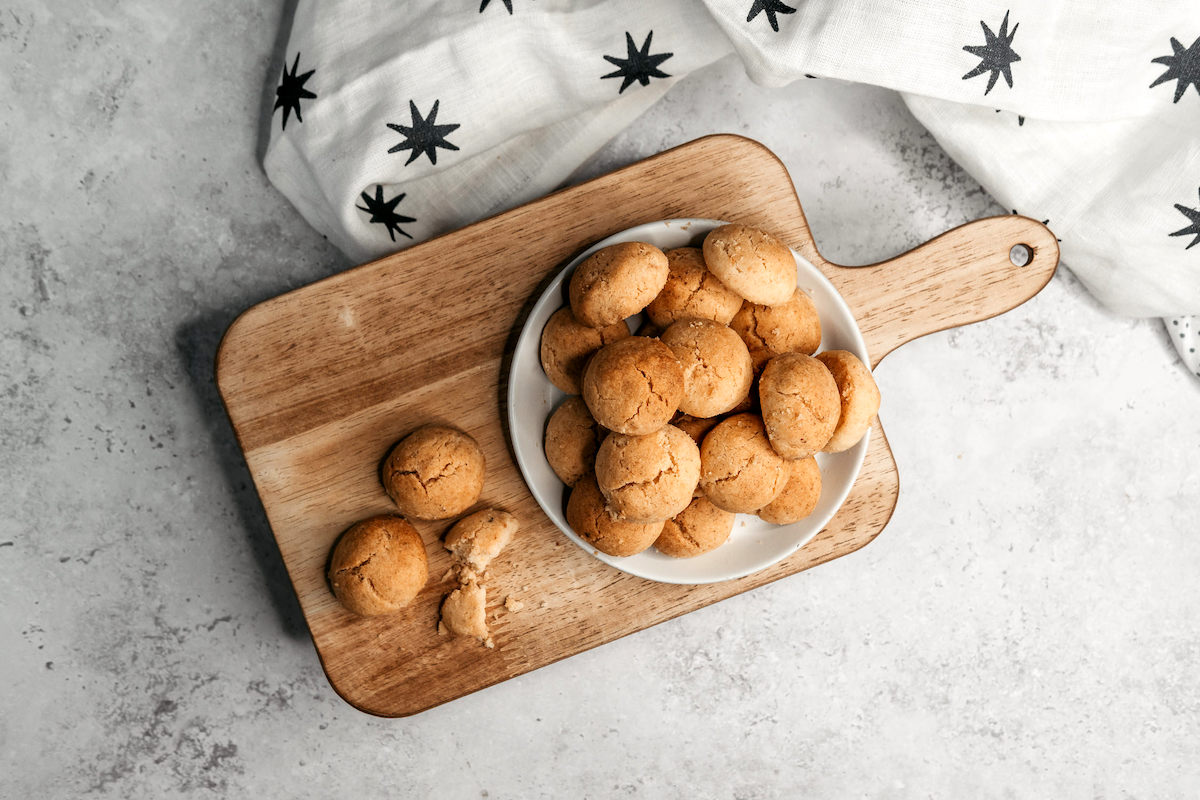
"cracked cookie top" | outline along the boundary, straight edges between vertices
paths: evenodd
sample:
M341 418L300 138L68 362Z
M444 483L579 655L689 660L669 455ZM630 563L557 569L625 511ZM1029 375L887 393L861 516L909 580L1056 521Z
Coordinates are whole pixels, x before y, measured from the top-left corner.
M591 470L600 440L606 434L598 427L581 397L569 397L553 412L548 421L544 441L544 450L547 461L561 481L568 486L572 486L586 473Z
M541 364L549 380L559 389L569 394L580 394L583 369L589 357L604 345L630 336L629 328L622 319L602 328L593 328L585 325L576 319L569 308L564 307L555 312L549 319L543 330L539 351Z
M460 514L476 502L482 490L485 471L484 456L476 441L463 431L444 425L426 425L414 431L397 444L385 461L381 475L384 487L403 514L414 518L428 520L446 519Z
M578 535L598 550L612 556L625 557L637 554L649 548L659 536L663 527L663 520L647 523L636 523L618 518L607 505L605 499L598 486L594 475L589 473L576 483L569 498L566 511L567 522Z
M420 592L428 577L426 549L420 535L409 522L397 516L377 516L358 522L345 532L338 541L331 556L328 575L333 593L347 610L363 616L374 616L393 613L404 607Z
M664 554L676 558L689 558L714 550L725 542L730 535L737 515L719 508L702 496L693 500L688 507L664 524L663 530L655 543L655 547Z
M636 522L648 522L667 519L681 512L691 501L700 476L700 455L698 447L688 434L673 426L668 425L652 433L638 436L612 434L605 439L597 452L595 472L597 482L610 508L620 518Z
M657 296L667 280L668 272L668 257L658 248L644 242L625 242L602 248L579 264L572 275L569 284L570 307L579 321L594 328L613 324L640 312Z
M711 320L699 319L683 319L674 323L663 332L660 340L672 349L684 372L684 392L678 408L684 413L696 417L710 417L729 412L749 395L754 376L752 361L746 345L734 331L724 325Z
M637 435L653 432L666 425L677 410L683 395L684 383L683 371L670 347L658 340L644 337L629 337L602 347L588 362L583 379L583 398L596 423L614 432Z
M797 286L797 271L796 262L789 248L775 237L763 231L740 224L731 224L716 228L707 235L703 243L703 254L707 267L724 285L751 302L768 305L783 303L791 297Z
M816 352L822 340L821 322L814 302L808 294L798 288L788 300L780 304L770 306L747 302L742 305L729 324L746 344L754 363L755 372L760 372L767 360L776 355L788 352L798 352L810 355Z
M688 318L707 319L727 325L743 304L742 297L725 285L707 268L700 248L686 247L665 251L668 262L668 277L662 289L645 310L650 321L660 328L665 328L677 320Z
M705 436L700 449L701 459L701 473L700 486L705 496L719 508L736 513L753 513L775 499L783 488L786 480L784 460L772 447L761 419L753 414L737 414L722 421Z

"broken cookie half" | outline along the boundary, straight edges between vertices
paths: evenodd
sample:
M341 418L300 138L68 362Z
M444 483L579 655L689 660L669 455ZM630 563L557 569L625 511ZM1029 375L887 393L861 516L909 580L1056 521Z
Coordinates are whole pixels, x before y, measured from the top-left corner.
M516 518L507 512L495 509L485 509L460 519L447 533L443 544L451 552L453 565L451 571L459 585L443 600L439 632L474 638L488 647L495 647L486 624L486 587L483 582L486 569L508 543L519 528Z

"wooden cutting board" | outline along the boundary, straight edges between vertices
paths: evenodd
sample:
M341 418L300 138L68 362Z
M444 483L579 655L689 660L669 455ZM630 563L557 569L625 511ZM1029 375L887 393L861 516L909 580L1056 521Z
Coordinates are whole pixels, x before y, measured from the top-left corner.
M693 587L653 583L610 568L575 546L540 510L523 482L506 440L504 399L508 359L527 310L545 282L573 255L605 236L640 223L674 217L700 217L742 222L774 232L827 274L855 312L874 364L900 344L927 333L995 316L1031 298L1049 281L1058 261L1054 234L1033 220L1013 215L982 220L957 228L897 258L867 267L841 268L820 257L784 164L761 144L738 136L719 135L698 140L393 255L256 305L231 324L217 355L218 386L294 585L323 667L334 689L355 708L386 717L415 713L854 551L878 536L896 506L898 473L881 426L877 425L860 476L843 508L815 539L781 564L737 581ZM412 429L436 420L470 431L484 449L489 471L480 503L509 509L521 520L521 532L490 570L488 614L496 649L436 633L440 602L452 584L439 580L451 563L439 540L450 523L416 523L428 547L431 580L411 606L392 618L361 619L343 611L328 589L324 572L333 541L354 521L395 510L378 480L378 467L390 447ZM1025 267L1010 263L1010 247L1026 244L1034 256ZM516 614L503 607L510 594L525 604Z

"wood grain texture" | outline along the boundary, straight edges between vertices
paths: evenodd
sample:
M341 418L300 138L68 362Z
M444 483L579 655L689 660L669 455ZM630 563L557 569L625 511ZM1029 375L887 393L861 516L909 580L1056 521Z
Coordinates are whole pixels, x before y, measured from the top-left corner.
M255 306L232 324L217 355L217 382L329 680L339 695L363 711L384 716L409 715L851 552L871 541L885 526L898 499L898 473L881 427L876 425L861 474L840 512L812 542L776 566L737 581L694 587L653 583L614 570L580 550L544 516L519 476L503 426L508 358L521 324L540 288L569 258L600 238L637 224L672 217L703 217L742 222L774 232L825 271L858 314L874 363L896 346L923 333L992 316L1029 298L1051 277L1056 259L1053 236L1035 221L1010 216L964 226L895 259L865 268L840 268L819 256L785 167L764 146L736 136L711 136ZM389 619L362 619L343 611L329 592L324 573L331 546L341 532L365 516L396 511L377 480L379 464L392 444L414 428L434 420L456 425L478 438L488 462L488 476L480 504L506 508L521 520L521 532L490 570L488 612L496 649L437 634L438 608L450 585L439 580L451 563L439 540L451 523L415 523L428 546L431 580L411 606ZM1019 242L1035 246L1034 264L1016 272L1007 259L1008 247ZM518 614L503 609L509 594L526 604Z

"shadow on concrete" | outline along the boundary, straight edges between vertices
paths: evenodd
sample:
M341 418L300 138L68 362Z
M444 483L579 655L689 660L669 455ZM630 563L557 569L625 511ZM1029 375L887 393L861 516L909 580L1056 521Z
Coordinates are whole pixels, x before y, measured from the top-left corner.
M275 117L274 111L275 91L280 82L287 55L286 49L292 31L294 16L298 0L284 0L276 36L271 52L261 96L259 120L257 134L256 157L257 163L261 165L266 153L270 140L271 126Z
M251 550L260 570L284 632L289 636L300 638L308 634L306 623L260 500L218 392L214 374L216 353L225 331L241 311L263 298L256 298L230 311L211 312L184 323L176 332L176 346L207 428L218 463L227 481Z
M270 526L216 386L215 377L215 357L223 335L239 314L257 303L297 287L291 283L259 288L260 295L228 300L226 308L207 311L183 323L175 332L175 345L208 431L213 449L234 501L242 526L284 632L291 637L302 638L309 636L307 626ZM260 169L270 141L271 127L279 117L274 111L275 93L287 56L287 50L298 0L281 0L278 25L262 79L256 138L255 156ZM342 264L329 271L336 272L350 265Z

